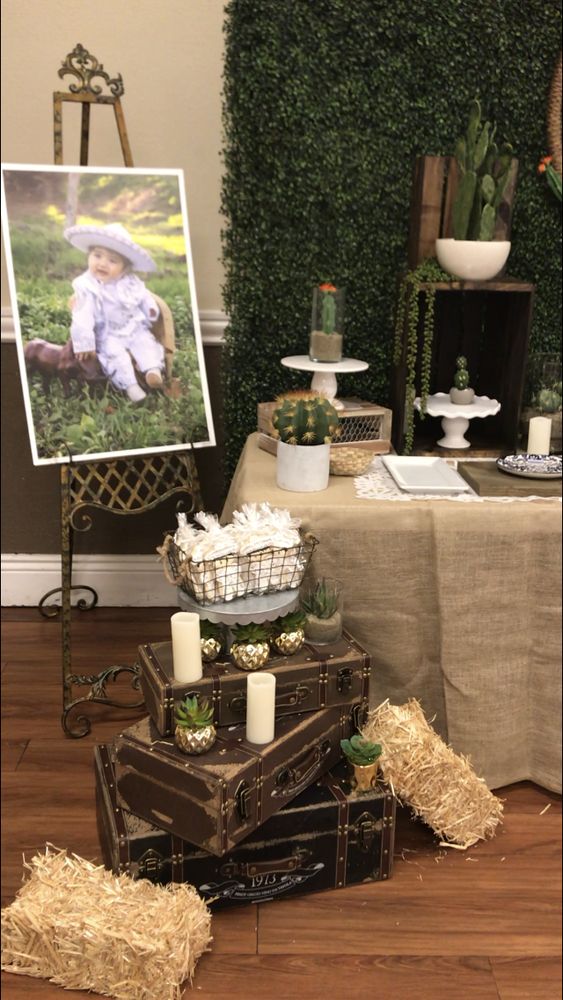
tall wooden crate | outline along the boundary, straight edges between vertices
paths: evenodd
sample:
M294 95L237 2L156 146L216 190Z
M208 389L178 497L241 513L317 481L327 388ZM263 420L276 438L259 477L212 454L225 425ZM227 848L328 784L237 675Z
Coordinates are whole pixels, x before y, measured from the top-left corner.
M485 395L500 400L501 409L496 416L476 421L471 425L469 435L474 449L489 454L500 454L515 450L522 403L535 286L528 282L521 282L501 275L493 281L480 282L458 281L433 283L436 292L430 392L448 391L452 384L456 358L460 353L467 357L472 384L478 395ZM451 236L451 210L457 186L457 167L453 157L418 157L415 163L413 176L408 254L409 269L414 269L421 260L435 256L435 239ZM404 444L407 337L407 321L404 329L400 363L395 368L392 388L393 398L393 445L399 454L403 451ZM498 215L494 238L510 239L512 208L518 165L515 160ZM427 417L423 422L415 417L414 452L435 450L443 453L434 443L441 436L440 419ZM417 394L420 389L424 295L421 294L416 373Z

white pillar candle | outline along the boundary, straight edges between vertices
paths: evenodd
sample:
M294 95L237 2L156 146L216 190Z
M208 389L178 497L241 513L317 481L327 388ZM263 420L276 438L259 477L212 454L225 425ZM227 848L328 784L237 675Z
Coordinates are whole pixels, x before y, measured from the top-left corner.
M187 612L177 612L171 616L172 647L174 679L179 682L188 683L201 679L203 673L201 651L200 623L199 614Z
M247 704L246 727L246 739L252 744L265 744L270 742L274 739L275 731L275 697L276 679L274 674L258 672L247 675Z
M529 424L529 433L527 447L527 453L534 455L549 455L552 422L549 418L538 416L530 419Z

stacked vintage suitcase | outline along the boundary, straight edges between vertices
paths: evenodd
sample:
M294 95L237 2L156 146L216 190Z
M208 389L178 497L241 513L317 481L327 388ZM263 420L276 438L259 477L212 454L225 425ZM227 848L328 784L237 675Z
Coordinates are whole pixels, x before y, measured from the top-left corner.
M389 789L380 784L364 795L352 791L348 766L342 759L340 741L356 731L367 709L370 666L369 654L345 631L341 639L327 647L307 643L295 655L273 657L266 668L276 675L276 730L274 742L258 747L245 740L246 674L225 658L205 665L202 680L188 685L174 682L171 643L146 644L139 649L142 684L149 716L118 735L114 746L98 746L95 752L99 833L105 862L113 871L160 882L190 882L214 906L266 900L390 877L394 837L395 801ZM207 697L213 706L218 741L205 755L192 757L177 749L174 739L174 707L189 693Z

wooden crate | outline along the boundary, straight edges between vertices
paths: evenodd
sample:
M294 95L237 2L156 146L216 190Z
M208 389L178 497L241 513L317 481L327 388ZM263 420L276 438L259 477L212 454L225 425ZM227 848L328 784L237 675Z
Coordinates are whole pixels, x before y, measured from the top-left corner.
M381 442L381 453L386 453L389 449L392 426L392 410L369 402L354 398L340 400L344 408L338 411L340 419L341 434L336 444L341 445L360 444L366 442ZM274 410L278 403L274 402L258 403L258 430L272 437L273 427L271 419Z
M472 384L478 394L498 399L502 408L496 416L472 422L469 434L473 449L485 455L497 455L516 450L535 286L499 275L495 280L483 282L458 281L438 282L423 286L436 288L434 331L431 366L430 393L450 391L456 366L456 356L466 355ZM425 156L416 158L412 182L408 256L409 269L414 269L421 260L435 256L435 239L452 235L452 206L458 183L458 170L454 157ZM395 368L392 387L393 407L393 444L399 455L404 447L405 403L408 317L406 317L400 363ZM442 435L440 419L427 417L422 421L415 415L414 454L444 453L435 443ZM495 239L510 239L512 209L518 166L514 159L499 211L495 232ZM424 296L421 295L415 390L420 394Z
M411 197L408 254L408 269L414 269L423 259L435 256L435 242L437 238L447 238L452 236L452 207L458 184L458 168L454 156L421 156L416 158L413 173ZM499 210L494 235L495 240L510 240L512 209L519 162L514 158Z

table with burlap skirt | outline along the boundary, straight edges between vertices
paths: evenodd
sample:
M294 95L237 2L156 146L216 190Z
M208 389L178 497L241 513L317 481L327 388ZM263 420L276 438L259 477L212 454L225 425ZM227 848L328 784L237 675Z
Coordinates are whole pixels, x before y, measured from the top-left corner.
M284 491L276 487L276 458L258 447L259 434L250 435L243 449L221 517L224 524L244 502L268 501L272 506L286 508L320 539L309 571L343 580L345 625L372 654L371 706L387 699L399 705L414 697L419 700L428 720L456 752L467 755L491 789L529 779L551 790L561 792L561 505L553 500L465 503L443 500L413 500L407 503L357 498L351 477L331 477L328 489L310 494Z

